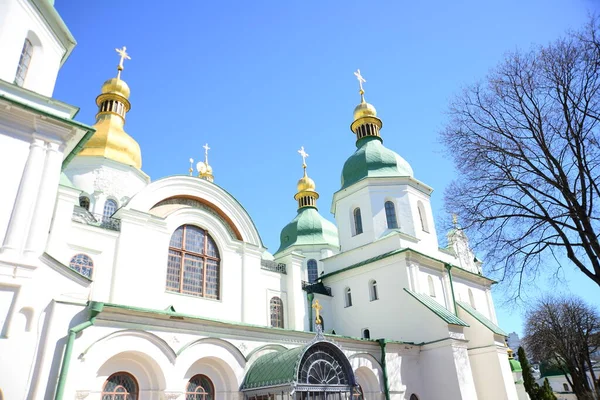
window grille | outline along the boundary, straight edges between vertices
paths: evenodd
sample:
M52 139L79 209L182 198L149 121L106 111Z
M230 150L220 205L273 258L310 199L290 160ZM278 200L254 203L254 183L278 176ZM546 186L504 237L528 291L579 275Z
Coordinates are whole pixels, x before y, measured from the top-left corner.
M192 225L183 225L176 229L171 238L169 249L166 283L166 291L176 292L214 299L219 299L220 269L220 261L219 252L215 242L206 230Z
M22 87L24 83L31 61L33 53L33 45L29 39L25 39L23 46L21 55L19 61L18 67L16 73L14 83L19 86Z
M103 213L103 221L105 222L109 221L112 216L116 211L117 209L117 205L116 201L112 199L108 199L105 203Z
M385 212L386 216L387 226L390 229L394 229L398 228L397 220L394 203L390 201L386 201L385 204Z
M84 254L78 254L73 256L70 262L69 267L74 270L83 275L91 279L92 277L93 269L94 265L93 264L93 260L88 256Z
M284 328L284 317L283 304L282 300L278 297L272 297L270 301L270 317L271 327Z
M194 375L189 381L186 388L185 400L214 400L214 386L211 380L207 376L203 375Z
M307 263L308 281L311 283L315 283L318 278L318 270L317 261L313 259L309 259Z
M105 383L102 392L101 400L138 400L138 386L137 382L133 376L125 372L119 372L110 376Z

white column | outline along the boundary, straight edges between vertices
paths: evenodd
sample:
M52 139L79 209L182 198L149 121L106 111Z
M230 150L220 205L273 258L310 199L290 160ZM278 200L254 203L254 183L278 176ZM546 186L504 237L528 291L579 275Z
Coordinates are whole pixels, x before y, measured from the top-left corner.
M58 144L54 143L48 143L47 146L45 162L36 203L30 225L29 233L24 251L27 256L36 256L42 253L45 249L48 233L56 199L58 186L60 179L62 156Z
M40 182L44 160L44 141L35 137L31 143L29 153L22 176L4 241L3 245L0 252L8 255L17 256L21 251L34 206Z

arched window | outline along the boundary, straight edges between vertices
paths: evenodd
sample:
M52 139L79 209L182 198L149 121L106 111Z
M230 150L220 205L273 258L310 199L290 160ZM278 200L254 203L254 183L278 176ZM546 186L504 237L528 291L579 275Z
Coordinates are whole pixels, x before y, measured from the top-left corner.
M363 329L362 336L363 339L370 339L370 330L368 328L364 328L366 329Z
M117 210L117 204L115 200L111 199L107 199L104 206L103 214L103 218L104 222L107 222Z
M469 299L470 305L474 308L476 308L475 303L474 297L471 289L469 287L468 292Z
M354 220L355 235L363 234L363 230L362 221L360 208L355 208L353 212Z
M434 283L432 278L429 274L428 276L428 281L429 295L432 297L436 297Z
M388 229L394 229L398 228L396 213L394 204L390 201L386 201L385 204L385 210L387 225Z
M308 260L307 265L308 279L309 283L315 283L318 277L318 272L317 261L313 259L309 259L311 260Z
M345 293L345 306L348 307L352 306L352 299L351 290L350 288L346 288Z
M419 400L419 399L416 394L411 394L410 399L408 400Z
M211 380L207 376L198 374L192 377L187 384L185 396L185 400L214 400L214 386Z
M206 230L192 225L183 225L176 229L171 238L169 249L166 283L166 291L176 292L214 299L219 299L220 267L220 261L219 252L215 242Z
M563 388L565 392L569 392L570 390L569 385L567 383L563 383Z
M425 232L429 232L428 226L427 219L423 203L420 201L417 202L417 207L420 221L422 229Z
M138 384L134 377L128 373L124 372L119 372L110 376L106 381L103 388L101 396L101 400L138 400Z
M90 201L89 197L83 195L79 197L79 206L89 211L90 205Z
M378 300L377 283L375 280L371 280L369 283L370 301Z
M282 300L278 297L272 297L270 301L270 322L272 327L284 328L284 315L283 304Z
M33 53L33 47L32 43L29 39L25 39L22 49L22 51L16 73L14 83L18 86L22 87L24 83L31 61Z
M91 279L93 270L93 260L88 256L84 254L78 254L73 256L70 262L69 267L74 270L87 277Z

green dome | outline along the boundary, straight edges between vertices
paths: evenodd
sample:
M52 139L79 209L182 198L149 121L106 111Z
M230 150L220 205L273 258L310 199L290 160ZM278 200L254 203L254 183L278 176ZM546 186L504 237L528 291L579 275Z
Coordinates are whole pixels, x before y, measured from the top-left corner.
M367 177L398 177L413 176L413 171L409 163L393 151L383 146L381 138L373 136L368 136L356 141L357 149L353 155L348 158L344 165L341 179L342 189L346 188L351 185Z
M282 229L280 236L280 247L275 254L279 253L291 246L312 245L326 245L338 247L339 245L338 234L336 226L331 222L320 215L316 208L310 207L301 208L295 218Z
M512 373L513 372L521 372L522 370L522 368L520 362L514 359L510 359L509 361Z

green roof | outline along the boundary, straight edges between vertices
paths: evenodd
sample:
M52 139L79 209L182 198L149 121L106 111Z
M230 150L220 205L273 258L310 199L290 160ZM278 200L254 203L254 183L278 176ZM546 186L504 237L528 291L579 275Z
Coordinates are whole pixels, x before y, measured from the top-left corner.
M323 245L339 247L339 242L337 229L334 224L320 215L316 208L310 207L306 207L300 209L296 217L282 229L280 236L280 246L275 255L291 246L312 245Z
M251 366L246 375L241 390L254 388L290 384L296 380L296 374L297 366L305 350L305 346L300 346L292 349L265 354L257 359Z
M514 359L510 359L509 361L512 373L513 372L521 372L522 370L522 368L520 362Z
M463 309L473 317L489 329L494 333L503 336L507 337L509 335L494 323L470 305L464 302L458 301L456 303Z
M450 324L462 326L469 327L469 325L461 319L429 296L424 294L414 292L408 288L404 288L404 290L429 309L439 317L447 323Z
M383 146L381 137L369 136L356 141L357 151L347 159L342 170L341 183L343 189L363 179L370 177L413 177L413 171L409 163L393 151Z

